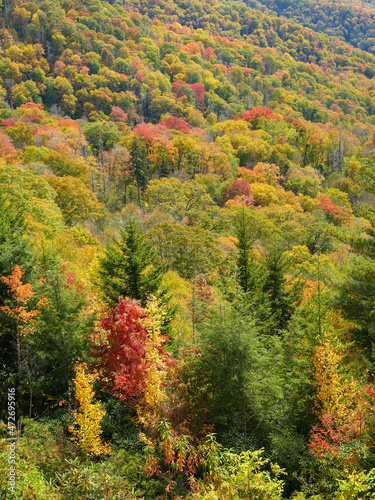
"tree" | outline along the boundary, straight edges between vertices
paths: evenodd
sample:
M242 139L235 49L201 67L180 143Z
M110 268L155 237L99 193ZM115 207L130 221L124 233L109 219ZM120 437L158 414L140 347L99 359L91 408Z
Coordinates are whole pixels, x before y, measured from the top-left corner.
M17 359L19 382L22 383L22 376L23 368L25 368L27 373L30 397L29 410L29 418L32 414L33 394L33 382L31 362L25 352L24 339L27 335L35 333L34 319L42 312L38 309L31 309L29 302L35 294L30 283L23 284L21 280L23 273L20 266L16 265L10 276L1 276L0 281L7 286L12 297L12 301L11 305L5 305L0 307L0 311L11 318L15 319L16 341L15 340L16 347ZM40 299L36 305L37 308L46 304L45 299Z
M74 423L68 428L73 435L73 439L84 452L92 456L104 455L109 452L109 447L101 440L101 434L100 423L106 412L102 410L100 402L93 402L94 394L93 385L98 375L87 373L87 367L83 362L75 366L75 377L74 381L75 397L79 405L78 410L74 410L72 414L74 418Z
M138 137L134 135L132 142L129 152L130 154L130 160L129 164L131 173L136 181L137 186L138 198L138 204L141 205L141 193L147 186L148 179L149 175L149 168L147 156L147 152L144 145L143 145Z
M198 343L201 349L200 370L207 375L206 389L210 396L208 400L210 409L209 423L214 424L218 432L228 440L241 436L242 446L249 440L261 445L273 427L282 421L283 406L281 402L283 397L282 347L279 339L275 337L267 341L262 336L249 309L241 305L241 297L232 304L225 303L211 313L199 328Z
M272 327L277 331L285 330L290 322L294 311L298 304L300 284L296 281L288 283L285 275L290 266L290 262L287 257L283 254L282 250L274 246L267 255L262 267L265 277L263 285L263 298L269 304L270 310L270 319Z
M0 193L0 276L11 276L16 265L22 266L24 274L23 277L26 282L30 281L34 273L35 257L34 249L26 235L27 227L25 221L23 212L12 203L7 200L4 195ZM17 378L19 373L21 360L17 353L17 338L16 327L14 323L15 319L10 317L2 311L0 315L1 329L2 333L0 336L0 362L3 368L0 373L0 383L6 385L8 381ZM13 299L6 282L0 280L0 306L13 305Z
M134 301L126 300L120 296L117 306L109 311L106 317L102 319L102 326L107 331L106 338L94 347L94 355L97 361L97 367L102 371L102 383L114 396L135 406L141 404L144 399L146 404L154 404L158 397L156 393L152 394L152 381L160 380L156 368L169 357L164 350L164 337L160 335L160 330L153 320L147 317L147 312Z
M117 303L119 297L129 298L141 301L145 306L148 294L156 294L161 282L161 275L160 268L154 265L155 260L151 243L146 241L144 233L139 223L134 219L130 219L127 224L125 230L120 231L120 240L114 241L113 245L108 247L105 251L105 255L99 261L98 281L104 297L108 304L113 308Z
M34 364L35 370L35 382L34 386L35 402L34 406L40 411L51 405L51 401L57 402L68 399L69 383L74 376L74 367L78 361L87 361L91 342L91 336L94 325L94 318L88 301L87 292L83 283L77 279L73 272L68 272L59 262L53 250L46 248L40 257L39 268L41 275L40 280L34 287L38 297L46 297L46 306L40 308L40 313L37 318L37 327L35 332L32 336L33 345L36 355Z
M244 292L254 291L254 286L257 279L257 267L254 261L254 256L252 248L254 237L251 230L251 220L248 213L245 212L245 209L242 209L241 213L238 214L235 223L235 229L238 242L236 245L238 250L237 261L237 280L239 284Z
M80 221L87 220L89 217L94 218L98 218L101 214L103 206L98 201L96 196L85 184L80 178L69 175L65 175L61 178L51 174L43 176L47 181L55 190L57 194L55 201L62 211L66 224L73 225Z
M105 152L109 150L119 142L120 138L120 133L116 125L112 122L101 122L97 121L92 123L87 124L83 129L84 134L88 142L96 154L99 155L102 147Z
M210 232L198 226L192 227L174 222L161 222L156 224L149 232L149 237L155 248L159 261L164 269L172 269L177 271L181 277L188 279L192 279L201 273L206 274L212 272L215 267L220 261L220 250L216 241Z
M9 275L13 270L15 265L21 265L24 271L26 279L30 279L30 276L34 262L34 256L32 246L26 235L27 227L23 211L8 200L4 195L0 193L0 275ZM3 302L7 294L5 286L0 285L0 298Z

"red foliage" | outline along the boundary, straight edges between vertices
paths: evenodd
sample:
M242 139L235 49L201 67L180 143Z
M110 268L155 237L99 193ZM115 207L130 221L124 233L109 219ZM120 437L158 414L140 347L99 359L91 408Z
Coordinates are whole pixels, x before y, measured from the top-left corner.
M36 112L40 112L44 113L44 110L42 104L31 102L26 102L28 103L21 104L20 107L22 109L32 110Z
M231 185L231 186L228 187L223 196L223 202L225 202L238 196L244 196L249 197L253 194L252 193L250 185L246 182L242 182L237 180L234 180Z
M163 126L168 129L171 129L179 131L185 133L190 133L190 129L191 129L190 125L185 121L179 118L173 116L169 116L167 119L159 122L159 125Z
M1 122L1 126L6 127L4 128L12 127L17 123L18 119L16 117L13 117L6 119Z
M328 220L336 224L340 224L348 222L350 219L350 213L347 208L338 206L333 203L330 198L322 194L317 197L317 199L319 202L319 206L325 213Z
M54 66L54 73L58 75L61 75L66 67L65 63L60 60L57 60Z
M198 325L202 323L207 316L209 312L210 307L215 301L212 289L207 283L204 275L200 274L195 279L193 282L194 292L193 297L190 303L191 308L193 313L193 323Z
M160 131L157 126L153 125L149 123L147 124L143 122L138 124L134 127L133 132L136 136L140 137L147 145L151 145L153 141L161 137Z
M131 64L135 69L137 71L141 70L144 66L144 64L140 57L138 56L136 56L132 59Z
M182 89L185 87L189 87L189 85L185 82L181 80L178 80L172 83L172 89L174 93L176 93L177 96L180 97L183 95Z
M135 79L142 83L145 81L144 72L142 70L138 70L140 71L137 71L134 77L135 77Z
M306 129L306 127L302 120L298 118L296 119L292 117L284 117L284 121L289 125L295 129L298 133L303 133Z
M201 83L196 83L192 84L189 84L189 85L193 91L194 94L196 98L199 103L204 103L205 92L205 88L203 84Z
M113 106L109 117L111 121L117 122L121 122L125 123L126 122L128 118L128 114L123 111L120 107L116 106Z
M258 128L259 125L262 120L267 121L271 119L277 121L281 121L281 115L274 113L271 109L265 108L255 108L247 113L241 113L241 118L246 121L251 123L251 124L254 129Z
M146 316L146 312L135 302L120 297L118 306L109 312L106 318L102 319L102 325L108 332L106 341L96 347L94 354L97 360L97 364L103 375L104 385L117 397L121 400L126 400L130 403L136 403L142 398L144 391L147 366L144 362L148 338L147 331L142 325L142 319ZM166 361L168 357L164 350L164 343L157 348L159 352Z
M215 52L214 51L212 47L208 47L204 52L204 57L206 60L210 60L217 57Z
M365 388L365 392L371 399L375 401L375 388L373 386L369 385L368 384Z
M182 97L184 94L184 89L187 87L191 88L198 104L203 105L205 97L205 88L203 84L199 83L190 84L185 82L186 81L178 80L172 84L172 90L178 97Z
M334 427L332 416L333 415L327 414L323 416L323 426L319 428L314 427L311 433L311 441L308 445L310 453L318 457L321 457L327 454L337 456L341 444L348 442L353 438L349 431L348 426L344 425Z

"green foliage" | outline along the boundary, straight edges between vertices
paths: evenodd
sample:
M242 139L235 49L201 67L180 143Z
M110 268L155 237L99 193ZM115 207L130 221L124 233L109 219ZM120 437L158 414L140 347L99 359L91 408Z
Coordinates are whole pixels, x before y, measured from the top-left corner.
M256 285L257 277L259 271L254 261L254 257L252 249L253 239L251 228L251 220L247 213L246 215L244 208L240 214L239 212L236 222L236 236L238 240L237 246L238 250L237 263L237 280L244 292L255 291Z
M148 169L149 168L147 156L147 152L144 145L142 144L140 139L134 136L132 143L129 153L130 153L130 170L136 181L138 193L138 203L141 204L141 197L140 193L146 188L149 174Z
M213 267L219 263L220 256L220 252L214 238L208 231L198 227L191 227L175 222L160 222L153 227L149 233L149 238L155 247L159 261L165 270L172 269L178 272L180 276L187 279L191 279L200 274L208 273Z
M116 127L113 123L109 122L95 121L97 122L90 123L85 126L83 131L87 140L93 149L93 150L98 156L102 150L107 151L113 148L120 139L120 134Z
M265 339L259 332L247 309L242 310L226 304L219 310L211 315L200 328L198 340L202 350L201 363L201 370L208 378L208 391L211 395L210 408L210 419L221 432L231 429L241 433L244 442L252 441L259 447L267 437L267 433L281 416L275 408L282 408L283 390L282 348L278 338Z
M27 2L8 0L2 3L0 39L0 278L20 265L35 294L30 296L25 312L40 310L17 347L18 318L0 314L0 383L18 385L18 417L29 411L37 420L25 422L20 440L18 498L179 498L294 498L329 499L369 498L373 493L372 419L367 417L356 442L340 447L338 456L316 457L308 452L308 442L319 437L321 399L313 362L325 335L332 334L346 349L337 368L342 381L370 394L374 368L375 315L374 290L375 97L374 8L371 2L304 0L252 0L246 2L159 0L129 0L126 5L98 0ZM170 362L163 386L157 361L153 364L159 407L144 413L143 427L135 425L135 413L104 390L98 394L107 412L103 420L104 438L113 444L112 455L99 462L75 455L64 436L69 425L70 387L75 363L89 362L95 341L105 347L107 332L101 327L102 307L115 307L121 294L145 305L149 294L161 295L164 302L173 303L178 313L171 323ZM0 306L17 307L4 284L0 283ZM122 227L123 218L136 212L136 219ZM168 283L173 299L161 290L161 282ZM2 416L6 408L5 390L0 396ZM220 442L237 453L219 445L209 432L217 432ZM1 452L1 489L6 457ZM370 396L363 411L373 415ZM289 473L281 480L280 470L269 458ZM110 373L120 369L115 355ZM252 450L264 447L266 458ZM130 346L128 340L120 349L125 354ZM123 390L135 391L132 381Z
M210 469L210 473L206 481L198 481L198 493L188 497L192 500L196 499L207 500L213 500L217 498L240 499L251 498L255 500L260 500L266 498L270 500L277 500L282 498L283 488L284 483L281 478L284 472L279 466L262 457L263 450L252 452L247 451L240 454L236 454L230 451L223 450L219 450L218 456L215 456L214 466ZM270 470L264 470L267 466Z
M98 274L99 284L106 302L113 307L117 304L119 296L139 300L145 305L149 294L157 294L161 281L160 268L154 265L155 259L152 249L151 243L145 239L144 230L139 222L132 218L128 220L125 229L120 231L121 240L114 241L114 244L106 249L104 257L100 258Z
M74 273L62 272L58 265L47 257L41 263L41 267L45 266L43 278L37 289L39 295L47 298L47 305L41 309L41 313L38 317L38 330L30 340L32 351L35 357L33 365L34 375L33 383L36 400L36 411L39 404L42 409L46 403L55 409L58 405L59 401L68 398L69 384L74 375L74 366L78 360L88 359L89 348L91 343L89 335L92 331L94 318L88 309L88 302L83 284L75 277Z

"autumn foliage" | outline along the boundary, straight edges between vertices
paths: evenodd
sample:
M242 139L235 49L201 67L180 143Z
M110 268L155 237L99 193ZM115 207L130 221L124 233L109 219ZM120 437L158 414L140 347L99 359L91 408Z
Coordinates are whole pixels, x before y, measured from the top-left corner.
M86 364L81 363L76 366L75 371L74 387L75 391L75 397L79 406L78 409L73 411L72 414L75 423L70 426L70 431L73 435L73 439L85 453L93 456L100 455L106 455L109 451L109 446L102 441L101 434L100 423L106 412L101 409L101 402L93 403L94 395L93 385L98 375L88 373Z
M154 371L150 372L150 367L157 371L158 365L155 356L160 356L160 363L165 363L168 357L164 349L164 339L158 330L150 329L152 341L149 341L149 333L147 329L146 312L135 302L120 297L118 305L108 313L107 317L102 320L102 327L108 332L106 340L95 348L95 356L98 360L97 365L100 371L103 383L115 396L132 404L139 404L149 389L152 379L158 375Z
M28 304L30 300L35 294L35 293L32 289L31 283L24 284L21 279L24 274L19 265L16 265L11 275L7 277L3 276L0 279L8 288L11 294L13 303L13 307L6 305L0 307L0 311L17 320L17 327L20 333L26 333L25 329L29 322L40 314L40 309L30 309ZM41 298L36 305L36 307L46 306L47 302L46 298ZM28 329L27 331L32 333L32 329Z
M253 129L257 129L262 121L266 121L271 120L280 121L281 117L279 114L275 113L269 108L256 108L246 113L241 113L241 119L246 121L250 123Z
M326 215L327 219L334 223L338 225L347 223L350 220L351 216L350 212L347 208L338 206L333 203L330 198L322 194L317 197L317 199L319 202L319 207L323 210Z

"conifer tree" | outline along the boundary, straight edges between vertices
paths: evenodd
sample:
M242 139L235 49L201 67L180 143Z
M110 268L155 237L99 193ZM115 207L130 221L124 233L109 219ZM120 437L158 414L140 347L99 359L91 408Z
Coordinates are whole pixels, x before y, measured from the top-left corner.
M147 242L144 234L140 226L134 219L130 219L125 230L120 232L120 239L114 242L115 243L106 249L104 257L100 259L100 265L98 274L99 280L99 285L102 290L105 299L110 306L114 307L117 303L120 296L140 300L144 306L147 301L147 295L157 293L161 280L160 268L154 265L154 257L151 243Z
M263 271L265 276L265 280L263 286L263 291L264 301L269 303L271 324L274 329L279 330L285 330L298 303L299 295L299 285L296 281L292 286L288 287L285 275L288 269L290 264L283 254L281 249L273 247L267 256L263 266Z
M149 168L146 149L141 143L140 139L134 136L132 143L129 153L130 153L130 170L132 174L136 181L137 186L138 200L138 204L141 205L141 192L146 188L148 180L149 172Z
M254 239L251 232L251 222L249 214L243 209L240 214L238 214L235 224L235 233L238 240L237 246L238 250L237 263L237 279L238 283L244 292L255 291L258 279L258 269L254 259L252 247Z

